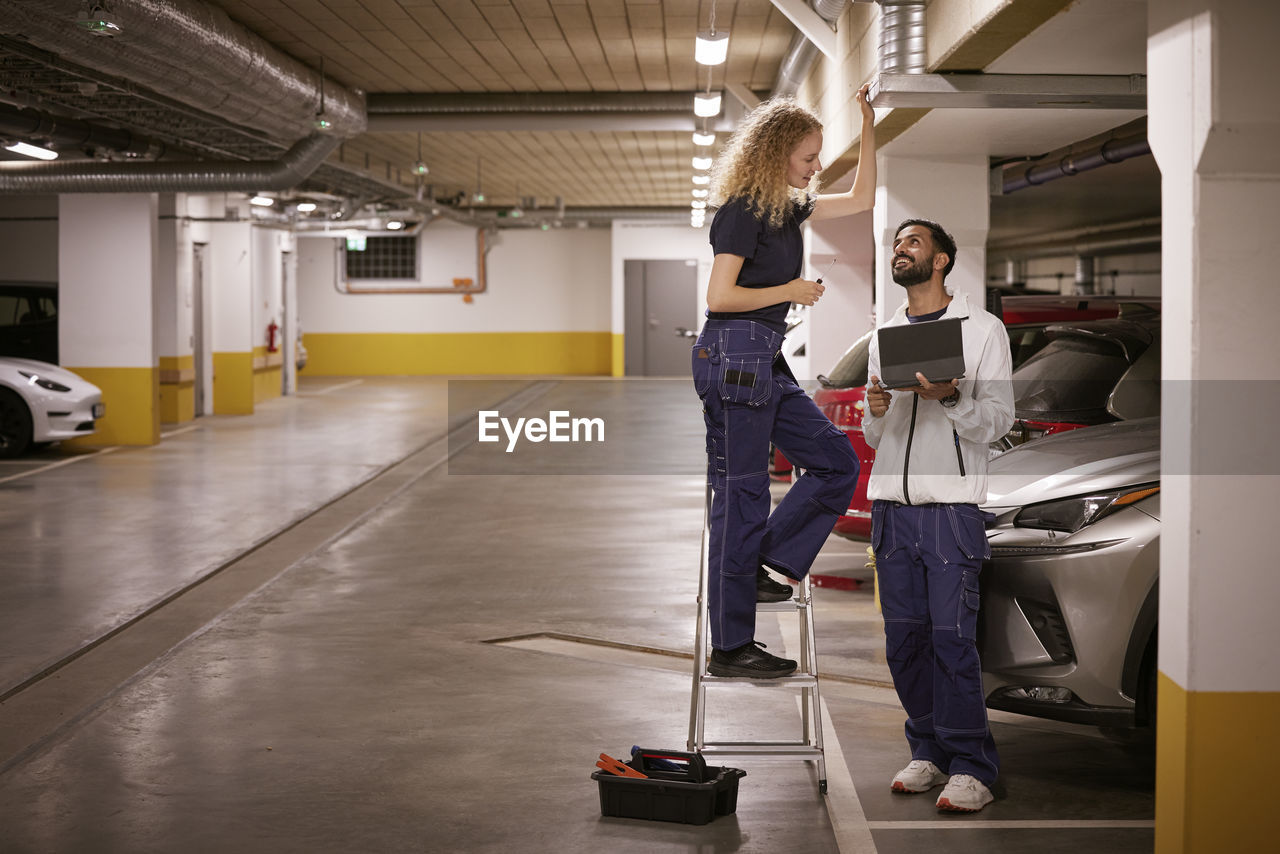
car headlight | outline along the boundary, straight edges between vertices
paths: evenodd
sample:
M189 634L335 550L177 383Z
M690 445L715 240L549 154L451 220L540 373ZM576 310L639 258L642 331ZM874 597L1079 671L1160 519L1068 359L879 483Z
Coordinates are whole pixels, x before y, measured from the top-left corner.
M30 372L19 370L19 374L27 378L29 382L47 390L59 392L71 392L70 388L62 384Z
M1146 484L1140 486L1041 503L1026 506L1014 517L1015 527L1051 530L1074 533L1106 516L1159 491L1159 484Z

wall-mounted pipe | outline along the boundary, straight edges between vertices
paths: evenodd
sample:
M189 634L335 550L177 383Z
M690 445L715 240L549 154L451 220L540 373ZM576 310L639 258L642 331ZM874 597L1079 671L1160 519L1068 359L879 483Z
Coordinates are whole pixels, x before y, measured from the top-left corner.
M280 158L275 161L106 163L94 161L66 162L0 162L0 194L110 193L151 192L249 192L290 189L309 177L342 140L334 136L314 134L297 142Z

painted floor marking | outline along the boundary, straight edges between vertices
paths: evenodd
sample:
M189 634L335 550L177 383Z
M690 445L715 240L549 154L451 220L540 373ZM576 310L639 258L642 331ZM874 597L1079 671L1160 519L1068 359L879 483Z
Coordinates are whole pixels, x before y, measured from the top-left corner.
M1093 828L1116 829L1153 829L1155 824L1154 820L1021 820L993 821L971 820L961 817L949 820L902 821L873 821L868 823L870 830L887 830L948 829L955 830L978 829L1089 829Z
M328 394L335 391L364 383L364 379L357 379L347 382L338 384L314 391L304 391L300 389L295 393L299 396L315 396Z
M6 477L0 479L0 483L4 483L33 475L84 460L89 459L118 450L119 446L111 446L92 453L68 458L37 468Z

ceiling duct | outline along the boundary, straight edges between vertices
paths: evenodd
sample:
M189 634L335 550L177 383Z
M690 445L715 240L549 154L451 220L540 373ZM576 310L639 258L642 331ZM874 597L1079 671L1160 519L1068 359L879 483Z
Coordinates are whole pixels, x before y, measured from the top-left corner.
M164 145L125 129L109 127L85 120L55 116L33 110L19 109L0 102L0 137L27 141L40 140L46 141L55 149L76 149L87 152L108 151L129 156L157 159L163 156L167 150Z
M881 13L878 67L881 74L923 74L926 70L925 8L924 0L881 0Z
M61 55L103 73L124 78L142 87L237 124L257 128L277 140L291 142L313 132L321 103L321 75L237 23L219 8L196 0L133 0L112 4L112 17L122 31L112 38L96 37L74 23L84 8L82 0L0 0L0 33L19 36L36 47ZM330 132L340 137L352 137L366 130L363 96L331 81L323 82L324 119L330 123Z
M696 124L689 110L695 92L671 92L587 93L372 93L367 96L368 131L443 132L447 131L642 130L694 130Z
M249 192L290 189L304 181L341 142L340 138L322 134L314 134L297 142L280 158L274 161L116 162L81 161L77 162L11 162L0 164L0 194L107 193L152 192Z
M772 96L793 96L799 89L808 75L819 52L818 48L802 33L798 32L793 38L789 47L780 63L779 70L773 86ZM836 25L849 0L815 0L811 4L818 15L830 25Z

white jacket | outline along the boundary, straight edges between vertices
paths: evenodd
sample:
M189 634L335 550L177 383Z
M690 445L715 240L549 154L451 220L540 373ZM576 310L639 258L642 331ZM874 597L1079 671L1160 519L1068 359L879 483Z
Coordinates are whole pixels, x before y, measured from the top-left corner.
M866 408L863 421L864 438L877 451L868 486L868 497L912 504L939 503L983 503L987 496L988 444L1008 432L1014 421L1010 350L1007 332L1001 321L978 306L971 306L965 294L955 294L943 317L964 319L961 326L966 371L959 383L960 401L951 409L938 402L925 400L906 390L891 391L891 404L885 415L877 418ZM880 357L876 335L870 341L868 375L880 376ZM906 301L884 326L908 324Z

